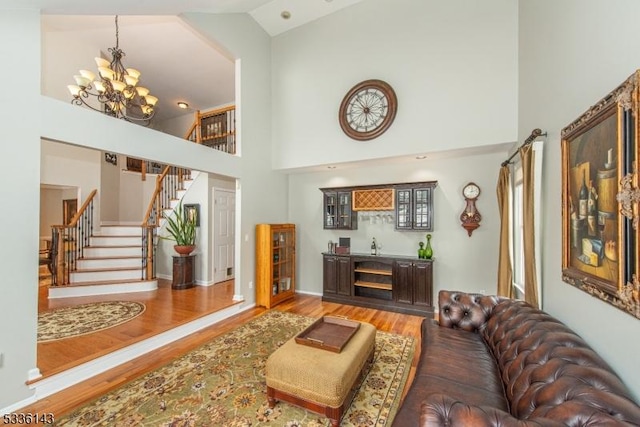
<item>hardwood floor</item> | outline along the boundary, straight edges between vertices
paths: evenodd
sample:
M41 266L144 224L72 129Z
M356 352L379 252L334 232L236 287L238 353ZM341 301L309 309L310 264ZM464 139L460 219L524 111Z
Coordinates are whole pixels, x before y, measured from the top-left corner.
M158 289L154 291L72 298L47 299L47 286L40 286L39 291L38 311L41 312L53 309L100 301L137 301L145 304L146 309L141 315L126 323L96 333L38 344L37 349L37 364L43 379L148 338L203 316L233 305L234 284L232 280L206 287L198 286L189 289L173 290L169 281L159 280Z
M167 364L173 359L197 347L218 336L223 334L264 313L266 309L258 307L247 310L175 342L94 377L60 392L47 397L19 411L33 413L52 412L57 418L90 401L148 372ZM332 314L370 323L380 330L416 337L416 349L420 349L420 325L423 318L419 316L414 316L359 307L323 302L320 297L298 294L293 299L277 305L274 309L315 317ZM188 293L181 290L177 299L191 300L191 307L201 303L196 292ZM118 337L143 334L147 332L143 326L137 326L128 331L113 332ZM165 319L180 315L184 308L177 308L177 313L173 313L173 306L167 305L159 318ZM409 380L407 384L411 384L418 358L418 351L416 351L412 364ZM99 339L91 339L96 346ZM39 354L38 359L40 364L40 344L38 348ZM106 342L111 339L105 337ZM185 306L190 304L184 301Z

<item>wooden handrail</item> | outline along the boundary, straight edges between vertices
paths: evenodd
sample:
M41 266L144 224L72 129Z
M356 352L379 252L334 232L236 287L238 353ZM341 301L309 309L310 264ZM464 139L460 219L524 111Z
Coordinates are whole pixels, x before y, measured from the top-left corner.
M154 206L157 202L159 198L159 195L162 189L162 183L164 179L168 174L171 167L167 165L163 171L161 175L156 178L156 187L152 196L148 207L146 212L142 223L142 227L146 227L153 211ZM157 220L155 226L160 225Z
M89 195L81 207L76 213L68 224L64 225L52 225L52 241L56 242L52 261L53 265L52 278L52 286L68 285L70 283L71 273L77 269L77 260L83 257L84 252L84 248L90 246L91 238L93 235L93 203L98 189L94 189Z
M97 193L97 189L94 189L89 195L81 207L76 213L71 220L68 225L65 226L69 227L74 227L76 226L79 219L90 204Z
M207 111L203 112L197 111L197 118L201 120L201 119L213 116L227 112L233 110L235 110L235 105L231 105L231 106L224 107L217 109Z

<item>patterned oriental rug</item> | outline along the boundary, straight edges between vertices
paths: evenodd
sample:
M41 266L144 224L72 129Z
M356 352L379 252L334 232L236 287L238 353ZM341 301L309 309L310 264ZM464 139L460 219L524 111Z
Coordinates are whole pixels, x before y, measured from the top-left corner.
M56 426L204 426L208 427L219 426L328 426L329 420L319 415L280 401L273 409L268 409L264 371L267 358L277 348L313 322L314 318L272 310L232 331L221 336L165 366L111 392L57 420ZM379 426L390 425L396 413L403 389L406 383L415 348L414 338L377 331L374 362L364 376L353 400L341 422L341 426Z
M107 302L89 303L76 306L62 308L40 313L38 317L38 326L37 341L41 343L88 334L116 326L133 319L145 311L145 305L139 302L123 301L111 301Z

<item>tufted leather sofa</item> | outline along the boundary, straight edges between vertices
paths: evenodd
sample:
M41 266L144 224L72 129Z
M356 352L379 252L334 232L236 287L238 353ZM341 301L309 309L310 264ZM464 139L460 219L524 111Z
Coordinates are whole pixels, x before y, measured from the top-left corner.
M439 323L429 319L423 320L421 355L414 380L393 422L393 426L498 426L505 427L550 426L623 426L640 425L640 408L634 401L629 391L604 360L599 356L577 335L558 320L524 302L493 296L446 291L440 291L439 296Z

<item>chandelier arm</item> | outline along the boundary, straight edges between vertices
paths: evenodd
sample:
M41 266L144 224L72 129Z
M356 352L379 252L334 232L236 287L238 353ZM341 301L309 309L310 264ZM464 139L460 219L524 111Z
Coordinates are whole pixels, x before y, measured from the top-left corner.
M85 101L82 96L74 96L71 102L74 105L85 106L95 111L103 113L103 111L94 107L86 102Z

